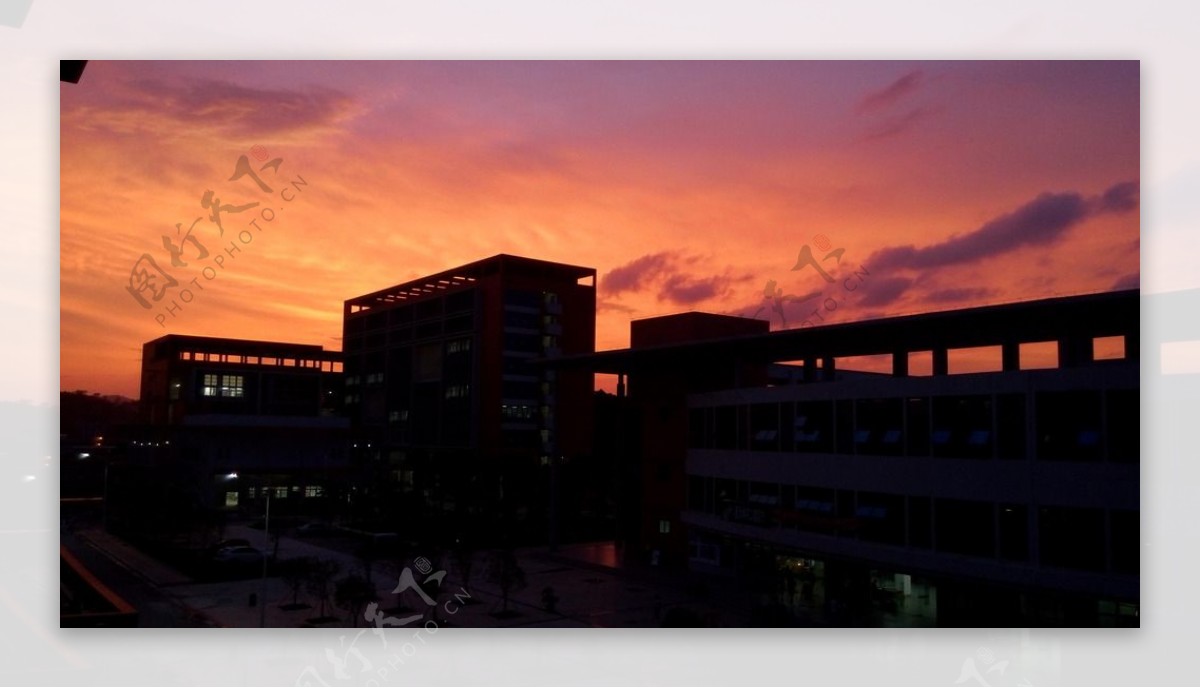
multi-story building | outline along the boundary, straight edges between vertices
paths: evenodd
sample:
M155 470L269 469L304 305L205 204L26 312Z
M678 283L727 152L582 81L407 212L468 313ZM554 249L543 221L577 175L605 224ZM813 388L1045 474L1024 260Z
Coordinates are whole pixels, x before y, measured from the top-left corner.
M419 519L422 532L473 529L472 537L487 537L478 530L493 527L525 540L544 541L555 521L558 472L563 466L590 451L593 375L582 371L557 372L536 366L530 361L595 351L595 269L507 255L500 255L347 300L344 307L345 407L353 423L358 462L375 470L371 488L381 501L374 512L381 517Z
M117 520L137 520L128 526L162 525L172 519L197 521L207 509L233 509L264 500L270 489L276 511L328 515L331 492L347 481L349 424L342 414L342 354L310 345L177 335L167 335L143 345L139 425L129 429L122 451L124 458L108 480Z
M832 623L978 625L1136 625L1139 594L1139 293L1126 291L1000 305L768 333L736 333L752 328L727 318L718 337L697 328L682 341L664 341L558 362L562 366L628 375L628 396L644 420L631 450L640 454L644 478L639 543L664 565L730 574L782 607ZM699 313L642 321L641 328L686 333ZM723 316L703 316L710 323L721 323Z

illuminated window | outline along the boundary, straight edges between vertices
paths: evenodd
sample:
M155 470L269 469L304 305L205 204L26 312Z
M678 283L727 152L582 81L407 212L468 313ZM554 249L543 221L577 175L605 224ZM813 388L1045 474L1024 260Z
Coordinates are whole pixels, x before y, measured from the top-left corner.
M659 520L659 534L669 534L671 524L669 520Z
M323 488L320 486L306 486L304 494L306 498L319 497L323 496Z
M446 353L451 354L455 353L466 352L470 350L471 342L470 338L460 339L448 342L446 346Z
M238 492L234 491L227 491L225 494L225 506L230 507L234 507L238 506L239 498Z
M207 397L216 396L218 388L218 380L219 376L214 374L205 374L203 378L202 395Z
M221 375L220 396L224 397L237 398L243 397L244 391L244 377L240 375Z
M274 492L273 496L276 498L286 498L288 495L288 489L285 485L285 487L278 487L274 488Z
M469 396L469 385L450 385L446 387L445 394L445 398L449 399L452 398L463 398Z

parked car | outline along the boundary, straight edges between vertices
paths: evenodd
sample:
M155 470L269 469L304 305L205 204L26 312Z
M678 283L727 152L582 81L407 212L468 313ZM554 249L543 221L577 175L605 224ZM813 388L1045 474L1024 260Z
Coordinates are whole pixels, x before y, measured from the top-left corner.
M220 550L236 547L248 547L252 546L250 541L242 538L231 538L222 540L212 545L207 548L207 556L212 559Z
M258 564L262 563L264 556L262 552L254 547L246 546L235 546L223 548L219 550L214 557L215 562L223 564L232 564L236 565L245 564Z

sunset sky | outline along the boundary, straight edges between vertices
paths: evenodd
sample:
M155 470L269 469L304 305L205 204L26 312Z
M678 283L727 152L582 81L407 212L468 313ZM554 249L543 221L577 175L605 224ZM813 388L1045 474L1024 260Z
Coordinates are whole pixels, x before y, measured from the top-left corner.
M597 349L626 347L630 320L690 310L760 316L780 328L783 320L763 299L769 279L787 297L787 324L794 328L827 296L843 300L829 322L1133 287L1139 284L1139 65L1134 62L90 62L81 82L61 88L61 387L137 397L141 343L169 333L290 341L341 349L341 303L348 298L502 252L595 267L599 272ZM147 310L127 291L131 271L144 253L179 282ZM804 245L836 280L829 284L812 268L792 270ZM263 192L249 176L229 181L242 154L271 192ZM209 190L222 206L223 236L201 200ZM197 217L177 268L162 238L179 243ZM844 293L844 277L866 269L855 294Z

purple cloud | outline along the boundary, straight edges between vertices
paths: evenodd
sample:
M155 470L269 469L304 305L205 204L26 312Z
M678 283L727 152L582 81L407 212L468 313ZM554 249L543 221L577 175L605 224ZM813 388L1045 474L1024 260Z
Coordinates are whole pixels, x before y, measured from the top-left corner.
M1110 288L1110 290L1123 290L1136 289L1140 288L1140 273L1131 273L1116 280Z
M612 269L603 279L601 283L602 288L608 293L613 294L639 289L669 268L673 257L670 252L662 252L643 256L625 265Z
M725 293L728 289L731 280L725 276L717 276L699 279L683 274L675 274L668 278L661 287L658 299L670 301L682 305L690 305L699 303Z
M961 288L952 288L939 290L929 293L925 298L930 301L941 303L966 301L983 299L993 294L992 290L983 287L977 288L963 287Z
M728 269L722 274L699 277L684 270L700 262L700 256L667 251L642 256L626 264L613 269L601 280L601 286L606 295L615 295L628 291L643 290L657 286L657 299L683 305L693 305L728 293L734 284L752 279L752 275L735 275Z
M864 263L873 269L888 270L924 270L975 262L1028 246L1048 245L1057 241L1070 229L1091 216L1106 213L1124 213L1137 207L1136 182L1127 182L1113 186L1098 197L1088 199L1077 193L1044 193L1016 210L986 222L977 229L930 246L919 248L912 245L889 247L877 251Z
M923 71L915 70L900 77L883 89L869 93L861 99L857 107L858 112L863 113L887 108L918 88L923 78Z
M1104 192L1095 203L1095 212L1110 212L1119 213L1132 211L1139 206L1139 182L1125 182L1114 185Z
M910 278L898 276L874 278L861 289L862 297L857 303L862 306L885 306L897 301L912 285L914 281Z
M294 131L330 125L354 113L357 107L353 98L336 90L320 87L297 89L270 89L246 87L231 82L207 79L191 79L178 82L139 80L131 82L115 98L107 113L93 113L92 120L104 125L106 116L116 118L114 123L121 125L131 116L143 116L148 119L167 118L180 124L209 127L231 135L251 136Z

